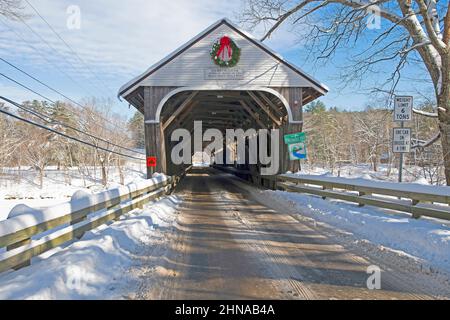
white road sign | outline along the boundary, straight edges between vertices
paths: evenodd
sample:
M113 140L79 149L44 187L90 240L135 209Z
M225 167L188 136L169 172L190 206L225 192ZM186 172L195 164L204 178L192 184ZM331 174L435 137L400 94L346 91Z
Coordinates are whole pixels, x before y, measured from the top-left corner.
M393 152L396 153L410 153L411 151L411 136L412 130L409 128L396 128L394 129L393 142Z
M412 121L413 105L413 97L407 96L396 96L395 98L394 115L394 121L399 122Z

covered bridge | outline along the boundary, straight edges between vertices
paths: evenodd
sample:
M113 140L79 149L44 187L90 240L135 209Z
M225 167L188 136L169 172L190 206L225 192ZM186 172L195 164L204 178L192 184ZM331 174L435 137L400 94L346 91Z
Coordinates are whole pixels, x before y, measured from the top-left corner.
M280 172L297 169L298 163L290 162L286 146L282 140L285 134L301 132L303 127L302 107L328 92L327 87L294 65L286 61L282 57L225 18L215 23L161 61L152 66L141 75L131 80L120 89L119 95L145 115L146 152L148 157L155 157L157 161L156 167L148 169L149 176L155 171L170 174L178 174L183 168L172 163L170 157L174 143L170 141L171 133L178 128L184 128L192 132L194 128L194 121L203 121L203 131L212 128L222 130L237 128L246 130L250 128L280 129ZM259 170L257 165L251 170Z

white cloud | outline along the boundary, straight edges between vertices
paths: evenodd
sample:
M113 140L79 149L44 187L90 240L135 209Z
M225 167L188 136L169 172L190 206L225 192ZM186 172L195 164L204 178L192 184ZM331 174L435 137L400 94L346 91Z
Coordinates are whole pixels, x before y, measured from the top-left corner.
M29 0L88 65L105 81L111 82L114 89L134 75L143 71L148 67L181 45L218 19L226 15L239 5L239 1L233 0L218 4L205 0L187 1L183 0L159 1L132 0L126 1L71 1ZM71 73L78 72L79 78L88 77L93 81L97 80L64 45L38 17L34 16L28 22L55 50L53 50L35 36L21 23L9 23L29 41L31 45L38 48L56 63L64 62L65 70ZM26 44L13 33L9 32L2 36L0 48L3 56L16 57L21 54L36 67L47 68L48 62ZM81 8L81 30L69 30L66 26L67 15L66 10L68 6L75 4ZM28 8L29 13L34 12Z
M70 92L77 92L75 98L94 95L115 96L119 87L177 48L216 21L224 17L233 18L242 6L242 0L231 0L219 2L208 0L172 0L168 1L154 0L133 0L121 1L99 0L95 1L89 0L28 0L89 66L91 73L52 32L38 16L27 5L27 12L33 15L27 22L49 45L34 35L26 26L19 22L7 22L15 32L10 31L0 22L0 55L11 60L39 77L45 76L51 85L64 89ZM67 8L72 5L77 5L81 10L81 30L71 30L67 28ZM286 48L293 44L293 38L286 32L277 32L277 40L268 43L276 49ZM66 75L61 74L61 70L76 80L76 84L67 79ZM27 41L22 40L17 33Z

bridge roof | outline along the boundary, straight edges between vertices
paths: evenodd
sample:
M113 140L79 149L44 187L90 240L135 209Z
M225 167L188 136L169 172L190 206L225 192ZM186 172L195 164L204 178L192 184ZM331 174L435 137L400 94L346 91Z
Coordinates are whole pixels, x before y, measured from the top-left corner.
M244 38L254 44L280 63L307 81L311 87L318 91L322 95L326 94L329 90L328 87L303 71L298 67L287 61L280 55L261 42L251 35L244 31L227 19L225 18L218 21L166 57L152 66L142 74L134 78L121 87L118 93L118 96L125 97L141 86L144 80L176 58L181 55L197 43L220 27L225 25Z

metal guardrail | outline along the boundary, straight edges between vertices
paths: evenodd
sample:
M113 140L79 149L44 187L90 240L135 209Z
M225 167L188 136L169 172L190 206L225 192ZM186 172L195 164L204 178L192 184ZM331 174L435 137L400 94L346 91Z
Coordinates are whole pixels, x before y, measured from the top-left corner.
M331 198L356 203L362 206L368 205L376 207L409 213L415 218L428 217L436 218L446 220L450 220L450 191L445 190L450 188L442 187L420 186L420 192L416 185L377 182L373 181L360 181L352 179L347 179L328 177L281 175L277 177L277 188L292 192L305 193L320 196L325 199Z
M366 181L359 179L346 179L342 178L289 174L274 176L268 176L264 177L246 170L240 170L234 167L216 166L214 167L228 173L234 174L243 179L266 188L283 190L293 192L309 194L319 196L325 199L330 198L355 203L361 206L367 205L411 214L413 218L418 219L422 217L428 217L446 220L450 220L450 188L446 187L439 187L380 182L374 181Z
M0 273L12 269L18 269L30 265L32 258L70 241L81 238L84 233L114 220L118 220L123 215L135 209L142 208L148 202L160 198L173 190L179 181L181 177L160 177L108 191L95 195L86 195L80 198L74 203L68 203L43 210L34 210L12 217L7 220L0 222L0 248L6 248L6 252L0 253Z

